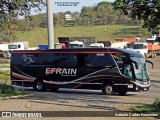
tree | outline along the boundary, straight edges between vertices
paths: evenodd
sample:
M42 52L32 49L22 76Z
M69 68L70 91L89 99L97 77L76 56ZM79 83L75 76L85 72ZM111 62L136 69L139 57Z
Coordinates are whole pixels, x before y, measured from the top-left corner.
M34 9L38 11L41 10L41 5L43 4L44 6L44 4L43 0L1 0L0 3L0 27L1 31L1 35L5 28L6 29L11 30L11 26L10 24L14 23L14 22L16 18L16 21L19 16L23 16L24 18L28 18L29 15L30 17L31 9L32 8L36 8ZM7 34L9 35L8 33L12 33L11 32L7 32Z
M92 27L96 21L97 17L97 13L95 9L95 7L83 7L81 11L81 16L86 24L87 22L89 26L89 23L91 23Z
M101 22L102 23L104 24L104 22L106 26L107 22L109 22L111 18L111 17L114 13L113 7L112 7L111 3L107 2L100 2L99 4L98 2L97 11L97 16L98 18Z
M104 2L99 2L97 6L111 6L111 3L106 1L102 1Z
M72 13L73 21L75 24L75 26L76 28L77 24L81 22L80 15L81 14L77 11Z
M134 20L144 20L143 28L148 28L148 31L151 31L156 28L159 27L160 23L160 0L116 0L114 3L114 8L120 10L125 14L128 14L128 10L132 11L131 12L131 18Z

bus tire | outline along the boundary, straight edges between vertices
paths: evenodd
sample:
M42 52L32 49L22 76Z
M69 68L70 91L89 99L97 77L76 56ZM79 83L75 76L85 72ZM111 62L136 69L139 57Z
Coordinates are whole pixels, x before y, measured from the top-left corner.
M119 91L118 94L122 96L126 95L127 91Z
M37 80L34 82L34 86L33 89L37 91L45 91L45 86L43 81L41 80Z
M102 89L102 93L106 95L113 95L114 93L114 85L113 85L109 83L105 84L104 84Z

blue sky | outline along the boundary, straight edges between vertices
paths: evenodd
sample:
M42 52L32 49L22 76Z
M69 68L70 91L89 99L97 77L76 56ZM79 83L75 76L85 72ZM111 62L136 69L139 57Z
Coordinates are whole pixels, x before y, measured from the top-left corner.
M109 2L113 2L116 0L52 0L53 4L53 13L62 12L68 11L75 12L77 11L80 12L82 7L85 6L92 6L96 5L100 2L105 1ZM42 8L44 9L40 12L35 12L33 9L31 14L34 15L40 13L44 13L46 12L46 8ZM60 7L61 3L70 4L74 5L71 3L77 3L77 6L61 6Z

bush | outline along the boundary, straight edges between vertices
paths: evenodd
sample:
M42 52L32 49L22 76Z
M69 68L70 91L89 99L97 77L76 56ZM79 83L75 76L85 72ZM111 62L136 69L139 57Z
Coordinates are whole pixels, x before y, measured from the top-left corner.
M133 109L133 111L139 112L160 112L160 98L156 98L153 103L154 104L147 105L135 106ZM159 114L160 114L160 113L157 113Z
M10 94L11 92L11 94L16 92L16 91L15 87L11 86L12 85L0 84L0 94Z
M156 109L160 110L160 98L156 98L153 104Z
M142 105L140 106L135 106L133 109L133 111L138 112L149 112L156 111L156 110L153 105Z

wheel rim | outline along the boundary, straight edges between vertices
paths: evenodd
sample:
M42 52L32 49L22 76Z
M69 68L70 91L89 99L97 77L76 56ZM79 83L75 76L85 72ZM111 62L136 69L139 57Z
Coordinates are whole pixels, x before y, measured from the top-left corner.
M42 90L43 86L44 85L40 82L39 81L36 85L36 87L38 90Z
M107 85L105 90L107 94L111 94L113 90L112 86L108 85L108 87Z

